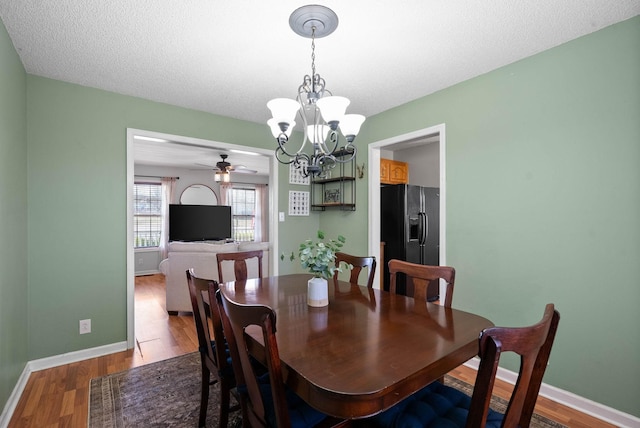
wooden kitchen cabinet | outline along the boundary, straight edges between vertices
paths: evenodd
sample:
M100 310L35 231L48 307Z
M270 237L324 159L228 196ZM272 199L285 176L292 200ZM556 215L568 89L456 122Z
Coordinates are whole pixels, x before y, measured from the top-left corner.
M380 160L380 180L381 184L408 184L408 163L382 158Z

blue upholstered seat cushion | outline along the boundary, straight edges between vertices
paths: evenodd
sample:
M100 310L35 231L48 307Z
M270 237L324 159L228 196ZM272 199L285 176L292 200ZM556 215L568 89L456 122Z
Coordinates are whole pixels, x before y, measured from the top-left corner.
M459 390L446 386L439 382L434 382L381 414L362 421L362 426L375 427L422 428L448 428L465 427L470 405L471 398ZM500 428L504 416L490 408L486 428Z
M314 409L291 390L285 386L285 392L289 413L290 420L292 428L306 428L315 426L325 419L327 415ZM268 424L272 427L277 427L273 397L269 381L269 374L267 373L258 378L259 387L264 404ZM246 393L246 386L238 386L240 393Z

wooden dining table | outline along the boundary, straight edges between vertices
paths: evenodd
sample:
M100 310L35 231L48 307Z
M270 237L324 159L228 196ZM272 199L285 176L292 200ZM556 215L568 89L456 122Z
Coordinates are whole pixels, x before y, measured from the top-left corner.
M481 316L431 303L416 301L412 298L338 281L329 280L329 305L321 308L307 306L307 286L308 274L293 274L221 284L221 291L229 299L241 304L258 304L270 306L276 313L277 340L285 384L316 409L333 416L349 419L360 418L376 414L388 408L477 355L479 332L494 324ZM259 330L248 328L247 333L253 338L249 351L260 361L265 359L262 337Z

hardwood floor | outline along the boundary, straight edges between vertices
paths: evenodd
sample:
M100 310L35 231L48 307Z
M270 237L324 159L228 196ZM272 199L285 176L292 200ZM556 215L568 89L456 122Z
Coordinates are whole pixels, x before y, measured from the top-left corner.
M197 339L191 313L168 317L165 308L164 276L160 275L136 277L135 288L136 349L121 352L32 373L7 428L21 428L25 427L42 428L71 427L85 427L87 423L88 409L88 388L90 379L195 351L197 350ZM556 403L541 396L537 401L536 412L573 428L607 427L616 428L614 426ZM475 370L463 366L451 372L452 375L472 385L475 379ZM511 385L497 380L494 393L504 397L508 396Z
M31 427L36 428L75 427L83 427L87 426L88 408L88 387L91 378L98 377L195 351L198 349L193 319L190 313L169 317L165 308L164 276L160 275L136 277L135 292L136 345L134 349L32 373L11 419L9 428Z

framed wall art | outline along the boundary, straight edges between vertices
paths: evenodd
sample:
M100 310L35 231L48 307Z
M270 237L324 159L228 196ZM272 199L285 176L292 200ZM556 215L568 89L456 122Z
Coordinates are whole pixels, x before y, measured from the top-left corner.
M326 189L324 192L324 203L327 204L339 203L341 202L340 193L340 189L335 188L337 189Z
M290 216L309 216L309 199L310 191L289 191L289 202L288 207Z
M311 184L310 183L310 176L303 176L303 171L306 170L307 162L303 160L299 163L301 164L301 168L296 167L293 163L289 164L289 184L307 185Z

